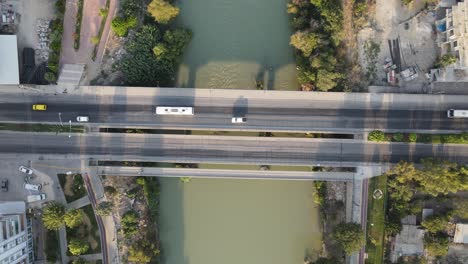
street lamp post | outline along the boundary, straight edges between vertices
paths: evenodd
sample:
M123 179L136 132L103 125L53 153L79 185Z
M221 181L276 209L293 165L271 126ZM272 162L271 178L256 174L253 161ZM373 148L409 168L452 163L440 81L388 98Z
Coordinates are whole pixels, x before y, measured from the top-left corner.
M61 112L59 112L58 114L59 116L59 120L62 127L63 125L61 117Z
M69 133L68 137L71 138L71 120L69 120Z

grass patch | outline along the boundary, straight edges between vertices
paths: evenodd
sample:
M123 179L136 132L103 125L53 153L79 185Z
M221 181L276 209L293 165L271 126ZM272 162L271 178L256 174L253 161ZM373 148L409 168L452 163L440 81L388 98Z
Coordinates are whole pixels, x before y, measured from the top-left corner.
M99 231L97 223L95 216L94 211L91 205L86 206L81 208L84 212L89 221L90 222L86 221L81 225L75 228L66 228L67 237L67 241L74 237L84 241L88 241L91 240L97 243L90 243L89 250L84 254L95 254L101 252L101 244ZM69 251L67 251L67 255L71 255Z
M403 133L399 132L395 133L384 133L381 131L376 130L369 133L368 141L381 142L404 142L415 143L442 144L468 144L468 132L464 132L459 134L427 134L407 133Z
M157 221L159 212L159 200L160 188L158 178L154 177L140 177L137 179L137 183L143 188L143 192L147 202L150 215L152 221Z
M375 264L383 263L384 245L385 217L385 212L387 189L386 187L387 183L387 176L372 177L369 182L368 206L367 225L367 238L366 249L368 256L366 263L370 263ZM379 189L383 192L383 196L379 199L373 199L373 192L378 189Z
M83 10L84 0L78 0L78 9L76 17L75 32L73 36L74 38L74 49L77 50L79 49L80 45L80 39L81 29L83 14Z
M55 263L60 257L59 253L60 251L59 240L57 231L51 230L47 230L46 233L45 250L46 258L47 262Z
M33 132L48 132L63 133L67 133L70 131L70 127L68 126L53 125L45 124L22 124L4 123L0 123L0 130L10 131ZM82 126L71 126L71 132L74 133L84 133L85 131L84 127Z
M83 180L82 176L78 174L70 175L62 174L58 174L59 181L67 202L68 203L72 202L86 195L86 189L85 189Z

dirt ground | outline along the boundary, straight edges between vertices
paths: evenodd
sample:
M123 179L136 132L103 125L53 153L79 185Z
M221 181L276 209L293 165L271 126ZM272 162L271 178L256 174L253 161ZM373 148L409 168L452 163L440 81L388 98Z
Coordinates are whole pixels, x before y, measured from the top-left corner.
M433 30L433 26L435 19L435 13L423 9L425 4L423 0L415 0L413 4L408 7L402 5L401 0L376 0L376 5L374 17L376 23L371 23L371 26L363 29L358 33L359 61L363 68L367 68L366 55L364 49L364 42L370 40L380 45L380 51L376 60L377 77L373 83L379 85L387 85L386 78L386 73L383 68L384 60L391 57L388 40L399 39L402 60L401 65L403 70L409 67L415 67L418 73L419 77L413 81L407 82L399 82L400 86L417 89L426 83L424 74L433 66L437 56L438 50L436 43L436 36Z

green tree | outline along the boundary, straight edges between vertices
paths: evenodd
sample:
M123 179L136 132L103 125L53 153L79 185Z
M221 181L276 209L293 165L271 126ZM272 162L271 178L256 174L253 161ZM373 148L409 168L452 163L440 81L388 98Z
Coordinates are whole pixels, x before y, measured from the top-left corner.
M50 230L57 230L63 227L64 226L65 206L57 202L51 202L46 206L44 207L42 216L42 220L45 227Z
M368 136L368 140L370 141L374 141L378 142L385 141L386 139L385 133L379 130L375 130L371 132L370 132Z
M426 219L422 221L421 225L431 233L435 233L440 232L446 230L448 224L449 218L447 215L433 215L426 218Z
M89 250L89 244L77 238L71 238L68 244L68 246L69 250L72 255L81 255L85 253Z
M408 137L410 143L411 142L416 142L417 140L417 134L415 133L410 133Z
M440 57L436 63L436 67L440 67L442 68L452 64L456 63L457 59L455 55L450 54L446 54L441 57Z
M116 17L112 20L111 27L114 32L120 37L123 37L127 35L129 29L135 28L138 22L136 17L134 16L130 16L125 18L123 17Z
M113 207L113 203L109 201L103 201L97 206L96 210L96 214L100 215L101 216L107 216L112 214Z
M168 53L169 53L168 48L167 48L165 43L160 42L153 48L153 52L157 59L162 59L166 58Z
M179 60L182 55L184 50L192 38L192 34L190 30L184 29L176 29L172 30L167 30L164 34L163 39L166 44L167 50L168 48L167 58L175 62Z
M83 223L83 219L84 214L83 210L79 209L73 209L69 211L64 215L64 221L67 227L72 228L76 227Z
M338 243L348 255L352 253L361 249L365 242L365 239L363 231L360 225L356 223L340 223L335 229L333 236Z
M124 233L124 235L128 237L137 233L139 224L138 225L139 219L139 218L138 214L134 211L128 211L122 216L121 223L122 229Z
M178 7L174 7L169 3L163 0L152 0L150 4L148 5L147 10L154 18L156 22L163 24L167 24L173 19L178 16L179 12L180 11Z
M443 234L434 234L426 233L424 237L424 246L429 255L436 257L443 256L447 255L448 251L448 241L449 243L447 236Z
M305 31L298 31L292 35L290 40L290 44L294 47L299 50L303 53L303 55L307 57L311 55L314 50L316 49L320 42L320 38L319 37L316 33Z
M338 80L342 78L343 75L341 73L326 71L328 70L318 70L317 74L316 75L315 85L318 90L323 91L327 91L332 89L336 87L337 83Z
M403 133L394 133L392 137L394 141L398 142L402 142L404 138L404 137Z
M426 158L421 160L422 165L423 163L423 168L420 173L415 174L415 179L421 186L421 191L429 194L435 196L442 194L454 193L464 188L465 180L467 180L467 176L461 173L456 163L444 160L430 158Z

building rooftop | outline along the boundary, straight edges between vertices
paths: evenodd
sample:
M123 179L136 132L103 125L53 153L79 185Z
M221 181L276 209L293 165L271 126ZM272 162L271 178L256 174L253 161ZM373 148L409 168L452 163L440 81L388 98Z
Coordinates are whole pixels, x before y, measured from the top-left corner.
M1 215L18 214L22 214L26 212L26 209L25 202L21 201L14 201L10 202L0 202L0 217Z
M0 84L7 84L14 85L19 84L19 73L18 54L17 39L16 35L0 35Z
M459 243L468 244L468 224L456 224L456 226L454 238L453 242L455 243Z
M391 258L393 262L396 262L399 257L404 256L418 256L423 255L424 251L423 240L424 230L419 229L414 225L402 225L402 231L396 236L393 250L392 251Z

